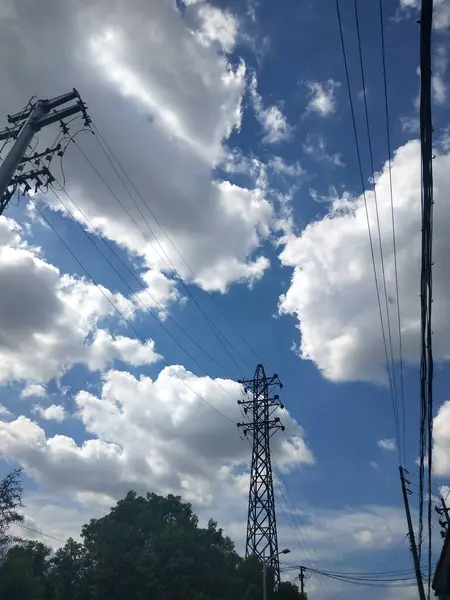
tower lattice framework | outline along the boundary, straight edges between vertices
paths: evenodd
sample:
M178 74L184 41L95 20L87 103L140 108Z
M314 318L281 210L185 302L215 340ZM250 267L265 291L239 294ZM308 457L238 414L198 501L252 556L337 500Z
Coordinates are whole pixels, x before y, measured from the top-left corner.
M252 456L248 508L246 547L246 556L255 555L272 570L275 587L280 583L280 576L273 477L271 462L270 440L277 430L285 430L279 419L275 414L278 409L283 408L278 395L274 393L277 389L283 387L277 374L267 378L263 365L259 364L256 369L253 379L239 381L243 385L246 399L238 401L244 415L249 420L238 424L244 435L252 439Z

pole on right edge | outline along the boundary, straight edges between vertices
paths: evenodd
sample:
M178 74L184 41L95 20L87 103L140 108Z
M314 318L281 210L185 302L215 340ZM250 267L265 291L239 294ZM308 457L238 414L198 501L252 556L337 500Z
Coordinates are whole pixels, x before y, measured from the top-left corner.
M419 560L412 523L407 491L403 468L400 466L399 468L401 483L403 497L407 521L411 551L412 553L418 588L419 596L420 600L426 600Z

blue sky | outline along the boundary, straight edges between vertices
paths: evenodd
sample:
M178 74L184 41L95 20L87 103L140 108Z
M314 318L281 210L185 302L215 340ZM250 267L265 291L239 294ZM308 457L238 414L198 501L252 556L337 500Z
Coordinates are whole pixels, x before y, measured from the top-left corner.
M288 437L273 438L274 456L283 478L276 481L280 546L290 546L293 560L332 570L367 570L411 567L399 482L394 419L386 377L381 332L335 2L168 2L116 2L112 10L101 0L87 8L45 0L45 10L36 14L31 2L5 1L0 27L10 60L0 67L7 89L0 102L0 115L18 111L33 93L47 98L78 87L94 121L152 211L131 188L127 192L108 163L97 138L86 132L75 139L117 195L113 198L73 143L64 156L65 192L38 193L34 200L51 224L50 228L27 198L9 207L0 227L0 278L7 293L0 303L0 383L0 476L17 463L25 467L27 524L59 539L78 534L81 523L105 510L130 487L162 493L176 492L192 502L202 518L214 516L242 549L245 535L249 448L237 435L239 377L251 377L259 359L241 339L248 341L269 372L280 374ZM406 468L417 473L419 411L420 148L418 142L418 29L416 0L384 1L386 56L404 373ZM433 116L435 143L435 424L435 492L450 477L450 406L448 396L448 302L450 283L446 269L450 151L447 110L449 5L436 1L433 44ZM378 2L358 1L364 68L397 383L400 377L388 159ZM380 291L384 302L372 180L353 4L341 2L342 21ZM307 582L314 598L339 597L342 585ZM397 590L369 589L371 599L399 596ZM52 144L58 128L39 133L40 146ZM59 197L77 213L78 223L62 208ZM400 591L404 599L415 596L413 588ZM34 51L39 42L41 57L37 68ZM62 181L60 166L54 163L54 176ZM60 243L53 226L78 260ZM216 336L207 319L220 331Z

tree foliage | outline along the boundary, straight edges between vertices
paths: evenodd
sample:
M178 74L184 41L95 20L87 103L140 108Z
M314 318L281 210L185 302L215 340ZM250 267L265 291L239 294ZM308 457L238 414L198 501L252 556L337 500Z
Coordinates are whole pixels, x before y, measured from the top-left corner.
M102 518L92 520L82 528L80 543L71 539L51 556L49 548L35 542L30 542L10 548L0 568L0 596L14 600L120 600L124 598L170 600L260 600L262 596L262 566L254 556L244 560L237 554L234 544L211 519L205 528L200 526L190 504L182 502L181 497L170 495L165 498L152 493L142 497L131 491ZM283 584L272 595L268 581L268 600L302 600L297 587L290 584Z
M3 480L0 480L0 560L2 559L7 549L9 543L11 542L10 529L11 523L23 522L23 517L18 511L22 506L22 486L21 481L22 469L15 469L8 474Z

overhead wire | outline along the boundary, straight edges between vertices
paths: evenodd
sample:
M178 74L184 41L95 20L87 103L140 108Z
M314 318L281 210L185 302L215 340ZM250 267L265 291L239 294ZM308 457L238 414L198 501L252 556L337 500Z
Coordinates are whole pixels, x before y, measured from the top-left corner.
M351 115L359 172L360 180L365 211L373 271L381 330L383 344L390 392L390 396L393 410L397 442L397 449L400 453L399 427L397 410L394 393L387 344L380 293L371 228L362 165L361 154L355 116L353 100L350 84L350 80L346 50L345 46L339 0L335 0L336 9L342 53L343 57L346 83L350 105Z
M60 197L56 191L52 190L55 195L63 207L106 261L116 274L131 292L136 299L164 330L169 336L184 352L206 376L210 377L211 381L231 398L235 401L238 401L231 393L218 382L216 378L211 377L208 372L177 339L167 328L154 312L147 306L114 266L91 237ZM201 350L214 361L217 365L223 369L220 364L215 361L188 333L178 322L169 315L171 319L186 336ZM94 229L118 259L128 272L132 272L108 243L92 224L88 218L87 223ZM162 311L168 315L167 311L156 300L149 291L148 294L158 305ZM86 216L81 209L78 209L84 217ZM142 285L144 292L149 290ZM77 204L74 201L74 205L78 208Z
M175 243L171 238L166 229L157 217L154 212L145 200L141 193L122 165L106 140L93 121L92 124L93 129L117 164L118 167L129 182L135 192L149 212L153 220L159 227L168 241L191 274L197 285L204 291L223 318L259 362L263 362L259 354L242 334L216 301L211 293L204 288L195 272L186 260Z
M292 531L295 539L298 545L301 546L296 533L296 529L300 534L302 528L303 532L302 536L303 540L303 544L312 557L312 561L318 561L319 557L314 547L306 529L299 519L294 518L299 516L293 497L274 456L271 459L276 467L276 476L281 482L289 497L292 508L291 519L294 526L290 524L286 512L282 511L285 517L286 522ZM325 585L323 581L315 575L318 582L327 597L331 600L335 600L335 597ZM288 504L285 495L281 486L280 485L279 490L286 505Z
M30 527L18 522L17 522L13 524L25 530L38 534L42 536L59 542L66 543L67 540L64 540L55 536L48 534L36 529Z
M397 392L392 336L390 313L387 288L385 264L378 201L376 176L373 153L371 132L370 127L364 67L358 6L358 0L354 0L354 8L357 36L359 60L361 75L366 128L371 171L371 175L373 180L373 191L377 228L382 277L384 294L387 327L390 357L390 362L392 378L393 397L394 407L394 417L397 434L397 440L400 465L402 462L402 448L400 434Z
M141 288L143 292L147 295L164 315L202 352L217 366L226 373L230 375L226 368L222 365L192 337L189 333L164 307L154 296L134 272L128 266L115 249L113 245L105 238L97 227L91 221L69 193L64 189L62 191L72 203L89 226L114 255L120 263L133 278ZM57 192L52 187L52 191L66 212L79 227L94 246L130 291L136 299L143 307L156 321L172 339L202 371L207 374L206 369L193 357L165 326L159 317L144 303L142 299L118 271L82 225Z
M380 31L381 33L380 39L381 43L382 63L383 78L386 131L386 135L388 151L389 192L390 197L392 232L393 255L394 261L395 284L397 304L397 315L399 346L400 387L401 406L402 414L402 431L403 453L403 460L406 461L406 416L404 391L403 351L401 320L401 307L399 289L399 285L396 236L392 170L392 150L390 130L390 122L388 92L385 43L383 5L383 0L379 0Z
M62 236L55 228L38 205L34 201L30 196L29 200L40 214L42 218L55 234L85 274L99 290L118 315L131 329L142 343L148 347L158 359L168 368L169 372L179 380L197 397L203 402L228 421L234 425L237 425L233 420L208 401L191 386L174 370L172 366L167 363L163 356L156 352L152 346L142 335L119 308L115 304L97 281L74 253Z
M74 139L73 143L78 149L84 158L102 182L130 219L138 229L146 240L165 263L170 271L184 288L186 292L203 315L209 326L221 345L222 345L241 375L241 368L229 351L221 337L222 334L219 332L217 327L203 310L197 300L174 268L170 266L155 247L153 242L145 233L125 205L100 172L98 168L93 163L86 153ZM134 198L128 188L121 179L123 185L149 230L160 247L161 245L142 211ZM242 357L239 358L246 363L249 368L249 363Z

